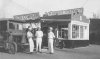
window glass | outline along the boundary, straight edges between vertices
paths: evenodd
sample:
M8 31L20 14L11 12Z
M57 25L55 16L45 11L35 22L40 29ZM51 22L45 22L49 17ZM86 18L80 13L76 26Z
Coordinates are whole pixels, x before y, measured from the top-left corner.
M19 29L19 24L16 24L16 29Z
M79 26L77 25L72 25L72 38L79 38Z
M81 26L80 27L80 38L83 38L83 34L84 34L83 30L85 30L83 28L85 27Z
M84 29L85 31L87 27L86 26L78 25L73 24L72 27L72 38L80 38L78 39L82 38L80 39L84 38Z
M68 30L66 29L62 29L62 38L68 38Z
M62 34L61 36L62 32L61 31L57 32L59 33L58 38L62 38Z
M13 23L9 23L9 28L11 29L15 29L15 25Z
M4 31L7 30L7 21L0 21L0 31Z
M22 24L18 24L18 30L23 30L23 28Z
M68 38L68 26L66 25L59 25L58 28L58 38Z

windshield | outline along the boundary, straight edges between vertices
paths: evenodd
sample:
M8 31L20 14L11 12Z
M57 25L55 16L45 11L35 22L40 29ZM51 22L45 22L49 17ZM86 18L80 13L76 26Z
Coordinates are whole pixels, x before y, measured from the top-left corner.
M15 25L13 23L9 23L9 28L11 29L15 29Z
M6 31L7 29L7 21L0 21L0 31Z

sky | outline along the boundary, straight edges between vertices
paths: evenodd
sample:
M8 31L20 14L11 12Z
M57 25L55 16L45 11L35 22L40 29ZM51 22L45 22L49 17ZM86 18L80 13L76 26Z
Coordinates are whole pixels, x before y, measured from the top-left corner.
M25 14L29 13L40 12L40 15L42 15L46 12L52 11L65 10L76 8L80 8L83 7L84 9L84 15L88 16L87 17L87 18L91 18L93 15L93 13L100 17L100 6L99 8L100 4L100 0L0 0L0 11L3 11L1 12L0 13L1 17L0 15L1 19L2 17L6 17L10 18L14 16L14 15Z

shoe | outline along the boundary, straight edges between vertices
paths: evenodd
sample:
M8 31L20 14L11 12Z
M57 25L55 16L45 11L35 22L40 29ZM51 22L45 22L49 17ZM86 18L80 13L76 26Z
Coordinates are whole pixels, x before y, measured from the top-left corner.
M37 51L34 53L39 53Z
M49 52L51 53L49 54L55 54L53 53Z
M32 54L35 54L35 52L32 52Z
M40 50L39 53L42 53Z
M34 52L27 52L27 54L32 54Z

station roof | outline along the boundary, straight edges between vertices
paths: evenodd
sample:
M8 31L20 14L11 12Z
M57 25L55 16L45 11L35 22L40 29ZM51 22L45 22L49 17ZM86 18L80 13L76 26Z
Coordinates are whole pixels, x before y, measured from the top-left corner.
M41 19L30 20L32 19L28 20L22 20L10 18L1 18L0 21L8 21L20 23L26 23L39 22L40 20Z
M89 19L85 18L87 17L83 15L76 15L72 16L71 14L66 14L64 15L59 15L47 16L42 17L41 20L46 21L58 21L56 22L61 21L59 22L68 21L78 21L82 22L89 23Z
M64 15L59 15L47 16L42 17L41 20L48 21L70 21L71 19L71 14L66 14Z
M66 14L64 15L58 15L48 16L44 16L43 19L71 19L71 14Z

